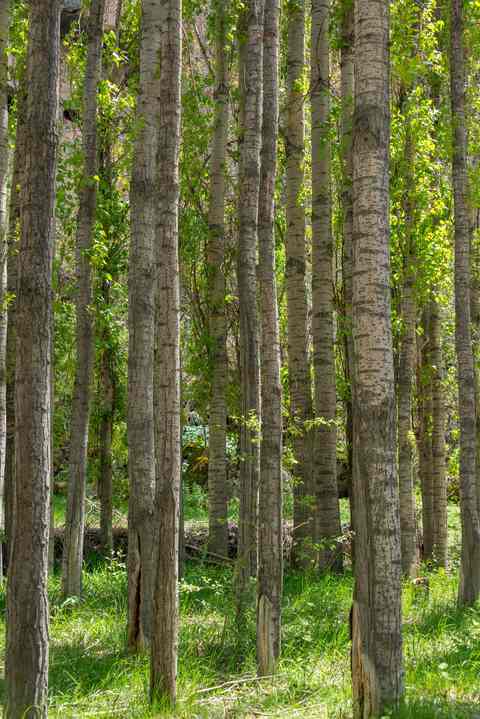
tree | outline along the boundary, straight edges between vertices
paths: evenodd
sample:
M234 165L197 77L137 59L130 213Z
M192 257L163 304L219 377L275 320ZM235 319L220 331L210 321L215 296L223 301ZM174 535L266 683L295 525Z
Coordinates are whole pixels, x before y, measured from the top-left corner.
M155 553L156 571L152 633L150 685L152 700L166 700L170 703L175 702L178 643L178 577L180 481L181 469L180 418L180 303L178 241L179 167L181 100L182 38L182 0L162 0L160 59L160 108L157 156L158 168L158 217L156 231L156 322L154 386L156 481L156 521L158 525L158 549Z
M407 106L405 114L405 185L403 207L405 218L404 238L403 279L401 291L401 307L402 329L400 344L398 376L398 449L402 570L406 576L415 576L417 563L416 509L413 481L413 442L412 419L413 383L416 352L416 321L417 315L415 283L416 279L417 251L415 244L415 178L414 174L415 148L411 119Z
M275 265L275 246L274 223L278 120L279 0L266 0L265 6L263 52L263 114L259 213L259 271L261 330L261 402L262 410L260 460L257 610L257 663L259 676L271 675L274 671L280 653L281 635L281 604L283 576L282 473L282 400L280 376L280 346Z
M135 138L130 200L131 208L131 238L129 276L129 339L128 406L129 478L130 487L129 504L128 588L128 645L131 650L139 650L150 635L154 578L153 554L154 550L155 457L153 376L154 368L155 296L154 252L157 215L157 196L156 177L159 101L159 82L158 78L161 31L162 3L143 0L142 9L140 52L140 83L137 107L137 134Z
M5 533L5 516L4 512L5 484L6 422L7 418L6 399L6 354L7 332L7 290L8 222L8 178L9 150L8 135L7 48L9 34L10 2L4 2L0 7L0 532ZM3 577L3 554L0 546L0 577Z
M452 173L454 206L455 262L455 338L458 374L458 395L460 422L460 503L462 527L462 545L459 596L459 604L472 605L480 595L480 521L478 509L476 470L476 417L474 388L475 382L471 329L470 300L471 267L470 252L470 216L468 196L467 151L467 140L465 110L465 90L466 84L463 35L464 31L463 0L451 0L451 29L450 72L453 137Z
M314 352L315 404L316 427L313 471L314 485L317 502L315 521L316 526L315 539L320 542L319 568L323 570L332 568L341 569L342 561L336 542L341 533L340 515L336 472L337 468L336 447L336 384L334 338L334 297L331 171L330 109L330 51L329 42L330 2L326 0L312 0L311 52L312 157L312 331Z
M422 332L417 336L417 437L419 472L422 500L423 557L423 559L429 561L433 560L434 546L434 510L433 461L432 427L433 421L432 375L431 362L431 306L427 305L422 314L421 328Z
M5 713L9 719L47 717L48 656L48 604L47 587L50 490L50 391L52 271L54 235L55 187L57 156L57 138L60 19L60 0L40 0L31 5L30 18L27 81L28 92L25 126L25 173L29 181L21 187L21 232L19 257L16 320L17 345L16 386L16 509L7 594L6 698Z
M447 484L446 478L445 403L443 380L443 375L441 311L438 300L434 297L431 302L430 317L430 331L432 370L432 450L433 463L432 467L433 499L434 533L433 552L435 561L440 567L447 568L448 546Z
M210 349L211 385L209 423L208 491L209 495L209 551L218 556L228 556L228 534L227 511L228 506L226 444L228 361L226 347L226 319L225 296L226 289L225 272L225 212L226 166L229 116L229 77L226 52L228 4L221 0L217 0L213 3L215 15L215 67L216 77L214 129L210 170L209 227L209 237L207 257Z
M102 46L105 0L92 0L88 22L88 44L83 96L83 142L84 164L79 194L79 206L76 237L76 261L77 283L76 310L76 367L74 391L72 406L68 489L63 558L62 592L65 597L80 595L82 575L88 440L94 356L94 323L92 313L92 272L89 254L93 241L96 214L98 157L97 142L97 90L102 74Z
M237 618L240 626L244 619L243 612L250 575L256 573L258 488L259 472L260 372L259 367L259 327L257 303L257 279L256 275L260 173L260 159L262 120L262 72L264 0L249 0L243 11L244 35L240 60L241 126L238 215L239 223L238 254L238 281L240 324L241 425L240 436L240 450L241 456L239 486L240 505L238 555L236 578Z
M306 228L305 211L303 199L305 133L303 80L305 59L305 0L289 0L287 7L288 39L287 56L287 102L285 143L286 155L286 276L289 390L290 394L290 416L293 427L293 450L295 461L293 494L294 498L293 525L294 540L293 557L297 565L306 566L314 561L313 539L314 490L312 474L313 433L307 425L312 419L312 403L308 349L308 309L306 275Z
M357 0L355 11L355 41L356 55L353 157L353 263L354 417L354 463L353 472L355 551L355 586L352 613L352 665L354 716L359 719L385 714L386 708L398 704L403 692L401 616L401 564L399 506L396 464L396 429L390 297L389 234L389 50L389 3L384 0Z

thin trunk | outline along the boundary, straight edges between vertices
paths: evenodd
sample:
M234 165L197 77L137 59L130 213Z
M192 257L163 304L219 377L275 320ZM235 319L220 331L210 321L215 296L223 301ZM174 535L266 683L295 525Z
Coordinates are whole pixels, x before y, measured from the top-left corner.
M433 493L434 545L433 552L436 563L441 567L447 567L448 538L447 492L446 469L446 445L445 440L446 410L444 397L441 322L440 306L435 299L431 301L430 322L431 351L432 373L432 454L433 460L432 471Z
M403 575L414 576L417 570L417 550L416 511L414 489L414 453L412 424L413 381L415 369L416 343L416 292L415 288L416 268L414 187L414 166L415 150L410 117L406 117L405 162L405 183L404 204L405 223L403 281L401 303L402 333L401 337L398 376L398 449L402 565Z
M72 406L68 488L63 557L62 593L65 597L81 595L82 574L88 446L88 440L94 355L94 325L92 313L92 271L88 252L92 246L96 213L98 160L97 153L97 91L102 73L102 46L105 0L92 0L88 24L88 44L83 99L84 107L82 132L83 136L84 165L79 197L79 209L77 222L76 249L77 292L76 301L76 371Z
M178 241L179 176L182 46L182 0L162 0L162 11L160 55L160 118L158 144L158 185L159 211L156 236L156 266L157 280L155 378L154 383L155 411L156 504L159 549L156 553L156 577L155 581L150 683L152 701L165 700L173 705L176 697L179 610L178 593L179 513L181 471L180 402L180 299Z
M423 553L423 559L427 561L433 560L434 542L433 476L433 452L432 435L433 413L431 355L430 306L423 311L422 324L423 334L419 335L417 341L417 393L418 415L417 443L419 455L419 474L422 498Z
M352 0L343 0L341 11L341 58L340 62L341 76L341 144L342 176L341 193L343 238L342 267L344 310L342 321L345 358L345 372L349 387L349 392L345 401L346 421L347 460L349 476L352 477L353 457L353 408L352 397L353 363L352 306L352 260L353 246L352 242L353 224L353 165L352 142L354 90L354 4ZM353 493L350 485L349 492L351 518L353 518Z
M154 543L155 456L153 380L154 348L155 286L154 256L157 194L155 178L158 134L159 92L159 61L162 3L158 0L143 0L142 9L140 52L140 83L137 107L137 134L135 138L130 200L131 208L131 239L129 273L129 334L128 403L129 483L128 602L128 646L131 651L139 651L150 638L154 576L153 557Z
M1 535L0 544L0 583L3 577L3 552L2 545L5 532L5 482L6 426L7 415L6 404L6 355L7 333L7 309L6 305L7 297L8 219L7 207L9 158L7 76L8 78L7 55L7 49L9 34L10 4L8 0L0 5L0 531Z
M312 403L308 346L308 313L306 263L306 227L305 210L303 200L305 133L303 81L305 61L305 7L304 0L287 4L288 39L287 58L287 125L286 132L287 196L286 215L287 223L286 246L286 284L287 306L288 357L290 400L290 418L293 425L293 448L295 461L293 494L294 498L293 519L294 523L292 557L294 563L300 566L311 566L316 559L313 544L313 518L315 511L315 504L312 469L313 431L309 430L306 423L312 420Z
M265 0L263 64L263 143L262 148L259 211L259 272L261 327L261 393L262 419L260 456L259 519L257 606L257 663L259 676L273 675L280 654L281 636L281 604L283 577L282 506L282 405L280 371L280 345L275 266L275 243L274 224L278 113L279 20L280 8L279 0Z
M403 693L403 677L401 619L401 558L399 504L396 464L396 417L390 295L389 230L389 2L385 0L357 0L355 7L355 38L356 50L353 158L354 162L353 190L354 196L353 334L354 348L354 466L353 485L355 508L355 587L352 614L352 666L354 713L355 719L367 719L385 714L387 708L397 706Z
M99 437L100 459L98 486L98 494L100 505L100 532L102 553L106 556L111 555L113 548L113 477L112 454L113 427L115 411L115 397L116 389L114 360L114 352L111 346L111 339L107 320L103 320L105 325L102 329L101 343L102 347L100 361L100 385L101 389L100 408L101 415ZM102 288L102 304L107 308L110 304L109 284L104 282Z
M262 121L262 76L264 0L249 0L244 9L245 29L240 81L240 90L242 98L242 140L240 149L239 194L238 284L240 312L240 359L242 422L240 437L240 449L241 457L239 482L240 505L238 555L236 574L237 623L240 631L245 619L244 612L250 576L256 572L258 487L259 478L260 390L259 345L259 322L257 306L257 280L256 276L261 137Z
M315 404L316 419L313 476L317 502L315 522L316 526L315 539L320 544L319 567L321 571L331 569L342 570L342 558L340 546L337 541L341 533L340 514L336 471L337 467L336 450L336 381L334 339L334 299L332 211L330 121L330 63L329 32L331 5L329 0L312 0L311 71L312 149L312 327L314 354Z
M26 81L23 77L19 87L17 105L17 122L13 168L10 196L9 213L8 247L7 268L7 285L10 298L8 305L7 338L6 353L6 440L5 463L5 524L7 552L6 561L9 564L13 534L13 527L16 503L15 494L15 377L16 355L16 306L18 251L20 227L20 195L24 180L25 160Z
M229 77L226 52L228 4L222 0L216 0L214 5L216 28L216 68L215 113L210 176L209 238L207 255L208 290L210 314L209 320L211 388L209 422L209 453L208 476L209 511L209 551L218 556L228 556L228 532L227 511L228 505L226 443L228 363L226 345L225 267L225 223L226 157L229 115Z
M480 595L480 523L478 507L476 476L476 414L473 388L475 380L470 321L470 276L471 270L470 247L467 159L467 143L465 107L466 78L465 74L463 4L462 0L452 0L451 13L451 46L450 65L453 142L452 176L453 182L455 233L455 307L460 427L460 499L462 530L462 547L459 594L459 604L472 605Z
M25 172L29 180L21 189L21 235L18 259L18 283L16 325L17 335L16 396L16 496L17 502L7 594L6 689L5 716L11 719L30 719L47 716L48 661L48 600L47 591L50 487L50 396L52 265L53 258L56 172L60 25L60 0L39 0L31 5L30 17L27 80L28 92L25 131Z

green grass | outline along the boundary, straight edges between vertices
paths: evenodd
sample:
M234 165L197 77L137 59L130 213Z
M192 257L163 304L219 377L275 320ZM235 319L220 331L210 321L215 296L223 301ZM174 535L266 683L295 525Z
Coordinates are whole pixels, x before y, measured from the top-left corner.
M348 619L352 587L352 575L319 577L290 574L285 578L283 650L277 678L255 681L254 611L248 615L247 628L238 642L233 624L231 568L210 567L199 562L189 564L181 588L182 627L180 640L179 701L175 716L194 719L219 719L225 717L296 717L344 719L351 716ZM125 652L126 574L122 562L114 561L85 574L83 601L63 604L60 598L58 576L50 584L51 614L50 716L65 719L76 717L139 718L169 716L168 712L150 710L147 700L148 678L148 656L134 657ZM397 716L404 718L426 718L457 719L480 716L480 608L459 611L456 607L457 574L431 573L429 593L407 582L404 592L404 645L406 664L407 704Z

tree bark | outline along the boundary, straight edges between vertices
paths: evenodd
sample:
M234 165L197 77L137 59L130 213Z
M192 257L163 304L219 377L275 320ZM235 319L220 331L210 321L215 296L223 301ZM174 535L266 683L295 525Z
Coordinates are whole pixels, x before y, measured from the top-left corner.
M211 388L209 422L209 453L208 476L209 514L209 551L218 556L228 556L228 502L226 445L228 362L226 346L227 332L225 298L225 217L226 161L229 115L229 77L226 53L228 2L217 0L214 4L216 31L216 71L215 112L210 174L209 236L207 255L208 292L210 315L209 320Z
M54 235L55 189L58 138L57 133L60 24L60 0L39 0L31 5L29 31L27 79L28 92L25 131L25 175L28 179L21 191L21 230L16 323L17 339L16 392L16 513L7 594L6 687L5 715L10 719L47 717L48 657L48 602L47 589L50 489L50 391L52 270Z
M63 558L62 592L65 597L81 595L82 586L82 568L85 515L85 494L87 474L88 440L94 356L94 324L92 312L92 272L89 255L93 240L96 213L98 157L97 148L97 90L102 74L102 47L105 0L92 0L88 23L88 44L83 96L84 109L83 116L83 141L84 163L79 199L76 240L76 262L77 284L76 309L76 370L72 405L68 487Z
M249 0L244 8L245 36L242 52L240 87L242 106L242 117L239 178L239 198L238 281L240 316L240 364L242 420L240 436L240 448L241 458L239 483L240 503L238 556L236 571L236 600L237 626L240 633L245 618L244 613L250 576L256 573L257 563L257 523L259 470L260 400L259 339L259 322L257 304L257 280L256 276L260 171L260 159L262 120L262 77L264 0Z
M354 163L353 192L354 211L353 334L355 366L354 383L354 460L353 486L355 509L355 585L352 615L352 665L354 716L358 719L384 715L388 707L396 708L403 693L402 641L401 628L401 561L399 503L396 464L396 417L390 297L389 226L389 22L389 3L385 0L357 0L355 8L356 63L353 156Z
M318 424L315 428L315 446L313 458L313 477L316 496L315 539L319 544L319 570L324 571L330 569L342 570L342 557L337 540L341 533L340 514L336 471L337 467L336 448L336 380L334 338L334 298L331 169L330 114L330 61L329 32L331 5L329 0L312 0L311 46L312 165L312 328L314 355L315 417Z
M98 484L98 496L100 504L100 531L102 552L106 556L110 556L113 549L113 482L112 449L113 431L115 407L116 383L113 352L108 324L108 320L103 319L104 325L101 332L100 372L100 425L99 438L100 460ZM102 300L105 307L110 307L110 294L108 282L102 282Z
M416 511L414 489L414 441L412 423L413 380L415 369L416 345L416 266L414 189L414 167L415 151L410 118L407 108L405 146L405 188L403 205L405 220L403 277L401 304L402 332L400 342L400 351L398 377L398 449L402 567L403 575L414 577L417 570L417 548Z
M7 332L7 295L8 289L7 280L8 234L8 180L9 158L8 115L8 104L7 81L8 77L7 52L9 33L10 7L10 1L8 0L0 5L0 532L2 536L0 544L0 582L3 576L3 554L2 545L6 527L5 520L5 480L6 428L7 415L6 404L6 354Z
M154 546L155 457L153 376L154 366L155 288L154 250L157 214L156 162L157 158L159 99L159 61L162 3L158 0L143 0L142 9L140 55L140 86L137 107L138 130L135 140L130 200L131 206L131 238L129 276L129 340L128 401L129 485L128 612L128 646L131 651L139 651L150 637L154 578L153 554Z
M417 396L418 416L417 443L419 455L419 474L422 498L423 555L423 559L427 561L433 561L434 543L433 466L433 447L432 440L433 406L431 358L431 326L430 308L428 305L423 312L422 321L423 334L417 338Z
M302 195L304 179L305 126L304 115L304 95L302 87L305 59L305 0L299 0L287 4L288 41L287 54L287 107L286 148L286 192L287 196L286 213L287 226L286 241L286 284L287 306L288 361L290 400L290 419L293 426L293 452L296 463L294 469L293 502L294 543L292 550L292 561L299 566L311 566L315 561L315 551L313 545L313 519L315 512L315 492L312 475L312 460L314 433L306 424L312 420L313 413L308 350L308 312L306 266L305 210Z
M434 532L433 553L436 563L443 568L447 568L448 546L447 482L446 477L446 448L445 437L446 413L443 382L443 370L441 324L440 307L437 300L433 299L431 303L430 320L432 374L432 451L433 463L432 467L433 499Z
M459 593L459 604L472 605L480 596L480 522L478 508L476 473L476 421L475 398L473 390L475 380L470 320L470 278L471 272L467 159L467 140L465 110L466 77L465 73L463 4L462 0L452 0L451 11L451 36L450 69L453 136L452 178L453 182L455 235L455 329L458 381L460 427L460 500L462 531L462 546Z
M179 609L178 593L179 513L181 463L180 410L180 304L178 238L180 118L181 112L182 23L182 0L162 0L162 11L160 58L160 118L158 148L158 182L159 210L156 241L156 264L157 280L155 378L154 383L155 401L156 503L158 526L158 551L156 555L156 575L154 595L150 684L152 701L162 700L174 704L176 696Z
M280 7L279 0L266 0L264 23L263 74L263 120L259 212L259 269L261 332L261 394L262 416L260 459L258 570L257 597L257 663L259 676L273 675L280 654L281 638L281 604L283 577L282 496L282 400L280 374L280 344L275 265L275 236L274 231L275 187L277 160L278 112L279 23Z

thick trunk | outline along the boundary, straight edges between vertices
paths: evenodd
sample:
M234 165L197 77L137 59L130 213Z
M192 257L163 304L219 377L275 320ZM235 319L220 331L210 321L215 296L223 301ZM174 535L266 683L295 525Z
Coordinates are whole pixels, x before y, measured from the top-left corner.
M176 697L179 610L178 593L179 513L181 460L180 415L180 299L178 243L179 160L181 103L182 36L182 0L163 0L162 7L160 58L160 106L158 148L158 184L159 210L156 239L156 266L157 280L155 378L154 382L155 410L156 505L159 549L156 553L156 577L155 581L150 683L152 701L161 700L173 703Z
M7 333L7 290L8 224L7 204L9 155L7 79L8 74L7 61L7 49L9 33L10 5L9 0L0 5L0 531L2 535L2 542L5 531L5 484L6 422L7 418L6 401L6 355ZM2 544L0 541L0 582L3 576L3 563Z
M92 245L96 212L98 159L97 154L97 90L102 70L102 46L105 0L92 0L88 25L88 44L84 88L83 141L84 165L79 197L79 207L76 238L76 262L77 284L76 309L76 370L72 405L69 466L69 475L63 556L62 592L65 597L80 595L82 586L82 565L85 516L85 495L87 472L88 439L94 355L94 325L92 313L92 271L88 254Z
M476 412L473 388L475 380L470 321L470 249L466 119L465 114L465 95L466 85L463 32L463 0L452 0L450 73L453 134L453 155L452 168L455 226L455 292L456 346L458 373L459 410L460 420L460 498L462 529L462 549L459 594L459 604L471 605L478 599L480 592L480 526L477 497L476 470Z
M446 446L445 439L446 411L444 395L441 323L440 305L434 299L431 303L430 324L432 375L432 456L433 460L432 471L433 494L434 542L433 552L436 563L440 566L446 568L447 564L448 538L447 493L446 468Z
M131 651L138 651L150 637L154 572L153 564L154 532L155 463L153 378L154 346L155 288L154 249L157 212L156 171L159 101L159 64L161 4L160 0L144 0L142 7L140 59L140 88L137 106L138 133L135 139L130 199L131 207L131 238L129 276L129 340L128 401L129 482L130 486L129 509L128 591L128 646Z
M400 343L400 351L398 375L398 448L402 570L405 576L414 576L417 570L417 554L416 511L414 489L414 453L412 423L413 382L415 370L416 346L416 263L414 201L413 193L414 183L413 167L415 150L410 118L406 116L405 163L405 187L404 204L405 224L403 280L401 303L402 333Z
M319 569L323 571L333 568L340 570L342 566L341 551L336 543L341 531L336 469L336 382L334 340L334 297L331 171L330 118L330 73L329 42L330 0L312 0L311 71L312 151L312 327L314 354L315 410L316 421L313 472L314 487L317 501L315 523L315 540L320 544L319 559Z
M260 458L258 572L257 599L257 663L259 676L273 675L280 652L281 636L281 605L283 574L282 510L282 404L280 374L280 345L275 266L275 246L274 221L276 164L278 123L279 16L280 8L279 0L266 0L265 6L263 62L263 142L262 146L259 212L259 268L261 331L261 369L262 417Z
M207 257L208 288L210 315L209 320L211 388L209 422L209 454L208 477L209 513L209 552L219 556L227 556L228 538L227 510L228 504L226 442L228 364L226 346L225 269L225 225L226 155L228 136L229 108L229 78L226 53L227 21L228 9L224 0L217 0L214 5L216 28L216 77L214 133L212 147L210 183L209 238Z
M423 555L423 559L427 561L433 560L434 540L433 480L433 456L432 433L433 412L432 393L432 385L430 325L431 324L430 307L423 311L422 324L423 333L417 337L417 397L418 415L417 442L419 457L419 475L422 498Z
M245 602L251 574L256 573L258 486L259 477L260 391L259 348L259 325L257 305L257 279L256 275L260 165L262 106L262 74L264 1L260 0L249 0L244 10L245 28L241 67L240 88L242 103L242 117L239 178L239 208L238 281L240 312L240 362L242 421L240 441L241 456L239 485L240 490L239 545L236 576L237 619L239 627L243 626Z
M300 566L311 566L315 560L315 551L313 545L313 519L315 512L315 490L312 477L313 432L305 424L312 420L312 402L308 348L308 313L306 263L306 230L305 209L303 201L305 134L303 77L305 60L305 7L304 0L287 5L288 38L287 59L287 75L286 188L287 199L286 210L287 229L286 238L286 278L289 388L290 394L290 420L293 426L293 448L295 461L293 494L294 498L293 518L294 530L293 562Z
M356 64L353 155L354 159L353 195L354 201L353 330L354 352L354 462L353 485L355 508L355 586L352 616L352 663L354 716L359 719L383 715L387 707L398 705L403 692L401 617L401 560L399 502L396 465L396 416L390 298L389 227L389 51L389 3L385 0L357 0L355 9Z
M50 480L50 393L52 268L54 236L55 190L57 151L57 133L60 21L60 0L39 0L31 5L27 77L28 94L25 130L25 173L29 180L21 189L21 235L18 259L16 386L16 511L7 595L6 686L5 715L10 719L47 717L48 657L48 598L47 593Z

